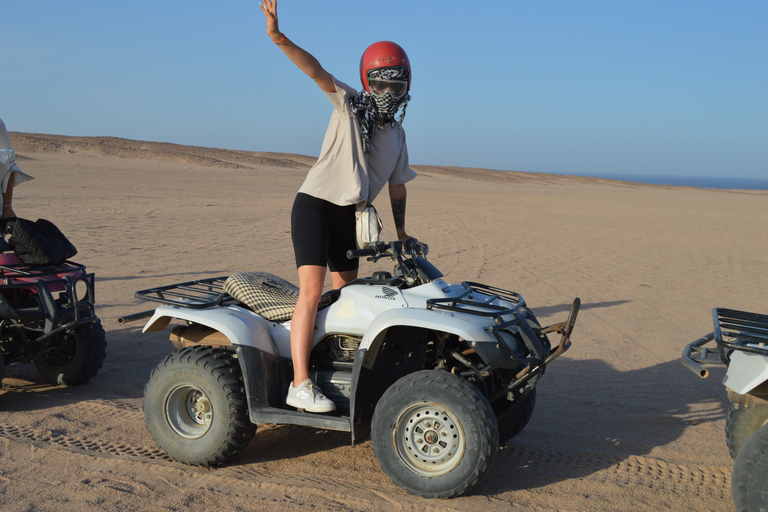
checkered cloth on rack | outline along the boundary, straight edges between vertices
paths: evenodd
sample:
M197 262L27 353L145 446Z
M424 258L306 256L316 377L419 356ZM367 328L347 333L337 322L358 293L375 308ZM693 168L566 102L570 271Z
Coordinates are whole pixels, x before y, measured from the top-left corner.
M293 284L277 276L266 272L255 271L233 273L224 283L224 291L247 306L259 315L270 321L281 322L291 319L299 294L299 288ZM334 301L337 294L325 293L321 298L318 310L328 306Z

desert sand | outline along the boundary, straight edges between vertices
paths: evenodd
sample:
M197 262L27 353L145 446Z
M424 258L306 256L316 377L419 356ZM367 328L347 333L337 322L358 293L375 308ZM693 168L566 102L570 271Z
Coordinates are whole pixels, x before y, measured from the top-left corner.
M0 510L9 511L158 510L255 510L660 511L731 511L729 456L723 431L728 403L721 381L725 368L713 367L709 379L700 379L679 362L684 345L711 331L712 307L766 311L768 192L656 186L597 179L414 165L419 177L408 185L407 227L410 233L430 245L430 259L451 282L478 281L520 292L544 324L563 321L575 296L583 300L570 351L552 363L539 384L536 412L525 430L501 449L491 475L464 497L445 501L420 499L397 488L379 468L369 440L352 447L347 433L262 424L247 449L221 468L197 468L170 461L154 445L143 423L142 390L153 367L172 350L168 331L141 335L142 322L118 324L116 318L152 308L133 297L134 290L247 270L264 270L297 282L289 231L292 200L314 158L298 155L220 150L108 138L86 138L10 133L20 167L36 179L15 189L14 208L20 217L52 219L80 251L74 259L95 272L98 313L107 332L108 349L103 368L89 384L71 388L46 385L31 364L8 366L0 395ZM375 201L385 221L385 235L395 233L385 193ZM361 274L391 269L391 262L362 263Z

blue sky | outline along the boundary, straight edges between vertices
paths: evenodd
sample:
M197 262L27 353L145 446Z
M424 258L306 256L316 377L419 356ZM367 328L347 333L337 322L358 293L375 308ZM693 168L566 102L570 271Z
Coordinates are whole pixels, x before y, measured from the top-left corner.
M359 87L358 62L364 47L377 40L394 40L407 50L413 67L412 99L405 122L411 163L543 172L595 174L616 173L748 177L768 177L768 2L757 0L642 1L514 0L475 2L420 0L388 2L280 0L277 7L282 30L342 81ZM331 111L330 103L310 79L301 74L266 36L264 18L255 1L140 0L117 2L98 0L1 0L0 53L4 78L0 83L0 116L11 131L87 136L106 136L224 148L317 155Z

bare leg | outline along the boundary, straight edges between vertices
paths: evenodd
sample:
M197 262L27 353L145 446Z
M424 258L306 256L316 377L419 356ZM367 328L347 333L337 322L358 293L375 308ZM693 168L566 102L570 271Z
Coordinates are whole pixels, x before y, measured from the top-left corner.
M334 289L339 289L347 283L357 278L358 273L358 269L353 269L355 270L336 272L331 272L332 281Z
M294 370L294 385L298 386L309 377L309 359L314 334L316 313L324 284L326 268L312 265L305 265L298 268L299 280L299 297L292 317L290 334L291 346L291 352Z

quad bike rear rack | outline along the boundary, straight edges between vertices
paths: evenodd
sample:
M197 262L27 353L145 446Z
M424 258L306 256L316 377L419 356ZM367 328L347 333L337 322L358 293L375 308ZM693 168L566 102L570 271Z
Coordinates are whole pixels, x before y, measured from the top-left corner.
M713 308L713 315L714 331L687 345L684 350L681 358L682 364L704 379L708 376L708 371L701 365L706 364L723 364L728 365L729 361L728 351L735 350L768 356L768 315L759 314L724 308ZM717 348L711 349L705 345L713 341L717 344Z
M66 261L59 265L39 266L32 266L25 264L0 264L0 286L15 284L20 280L27 280L51 276L59 276L63 274L69 274L77 272L85 273L85 265L80 264L69 261Z
M714 308L713 315L715 329L714 338L717 344L723 348L756 353L763 355L768 355L768 319L768 315L764 315L722 308Z
M134 297L167 305L195 309L201 309L218 306L225 306L239 302L224 291L223 286L228 276L217 277L197 280L136 291ZM117 319L120 324L149 317L154 313L154 309L138 313L123 316Z

